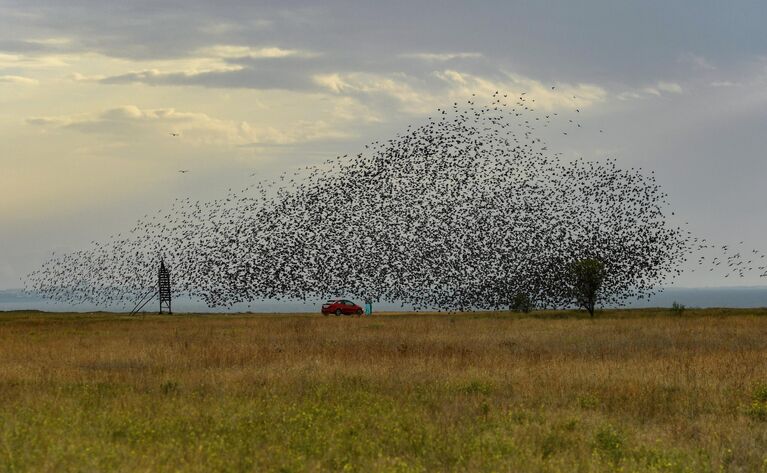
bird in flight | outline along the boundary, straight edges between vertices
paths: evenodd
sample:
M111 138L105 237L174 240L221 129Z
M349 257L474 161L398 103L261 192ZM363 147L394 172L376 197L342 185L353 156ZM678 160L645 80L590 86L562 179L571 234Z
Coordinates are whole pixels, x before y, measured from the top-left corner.
M614 162L567 161L560 152L552 153L532 125L540 118L567 137L577 123L553 112L535 111L524 105L533 100L523 92L507 103L498 91L486 106L473 99L465 106L454 101L451 115L408 127L408 132L387 141L368 143L360 153L328 159L322 166L306 166L307 175L293 180L284 173L274 180L259 179L240 191L229 188L226 196L212 201L176 200L172 206L137 221L127 237L116 236L89 249L53 257L27 278L33 290L57 301L131 304L153 285L158 256L177 262L175 282L179 290L188 290L212 306L227 307L234 303L279 297L329 294L344 290L369 290L425 307L495 309L516 291L533 291L542 307L568 306L570 291L559 283L569 277L568 264L583 255L597 255L615 269L607 292L616 304L628 297L653 295L656 287L678 274L677 266L696 248L692 238L666 220L668 205L654 179L636 170L621 170ZM323 263L351 257L370 267L382 267L397 276L350 287L346 275ZM715 259L710 264L739 277L751 263L737 254L722 261ZM338 239L327 223L348 221L366 229ZM484 275L467 277L466 261L496 265ZM455 223L481 218L492 222L479 234L473 229ZM410 182L430 191L416 195L402 191ZM583 221L599 221L598 229L583 230ZM259 269L277 265L286 269L274 272ZM521 281L510 286L499 285L497 281ZM727 255L729 245L716 245ZM408 266L418 268L412 276Z

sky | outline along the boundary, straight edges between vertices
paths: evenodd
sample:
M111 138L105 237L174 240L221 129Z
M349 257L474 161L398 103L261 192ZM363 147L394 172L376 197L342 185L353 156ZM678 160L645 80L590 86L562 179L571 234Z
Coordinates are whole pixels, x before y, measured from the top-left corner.
M391 136L409 124L422 122L434 109L479 94L528 92L547 110L570 112L576 106L583 111L583 133L556 144L566 157L615 158L620 166L654 170L674 209L676 220L695 234L723 243L743 241L745 246L766 250L767 104L767 3L759 1L542 1L538 2L492 1L283 2L171 0L0 0L0 289L22 287L21 279L54 252L70 251L122 231L146 213L169 206L175 197L216 198L249 181L359 150L366 143ZM725 280L720 275L687 272L676 283L685 286L765 285L757 276Z

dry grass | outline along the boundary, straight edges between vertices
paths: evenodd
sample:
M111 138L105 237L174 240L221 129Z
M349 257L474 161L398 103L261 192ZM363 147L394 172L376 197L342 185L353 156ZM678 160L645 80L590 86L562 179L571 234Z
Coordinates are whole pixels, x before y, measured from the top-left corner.
M504 313L381 315L370 318L270 315L149 316L136 318L109 314L0 313L0 468L9 471L156 471L160 470L225 471L617 471L767 471L767 310L690 310L681 316L654 310L606 311L593 320L572 312L546 312L524 317Z

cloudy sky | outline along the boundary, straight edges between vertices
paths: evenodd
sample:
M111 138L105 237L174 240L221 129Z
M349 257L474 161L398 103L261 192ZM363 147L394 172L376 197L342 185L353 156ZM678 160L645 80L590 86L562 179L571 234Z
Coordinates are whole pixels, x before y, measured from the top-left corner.
M0 288L20 287L19 278L40 264L50 252L76 249L125 229L148 211L167 206L174 197L212 198L247 183L251 173L265 177L296 166L318 163L328 157L357 151L364 143L386 137L427 116L432 109L475 94L530 92L547 109L567 111L577 105L584 113L584 133L558 145L565 156L615 157L621 165L655 169L679 217L694 233L724 242L741 241L767 251L767 155L767 4L761 1L636 1L451 2L447 1L327 2L283 2L172 0L0 0ZM681 285L761 284L759 277L734 281L696 273L679 279Z

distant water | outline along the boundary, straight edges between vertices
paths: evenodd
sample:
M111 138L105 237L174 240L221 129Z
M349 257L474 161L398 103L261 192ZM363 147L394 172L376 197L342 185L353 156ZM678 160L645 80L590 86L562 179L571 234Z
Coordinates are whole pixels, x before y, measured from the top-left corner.
M324 301L319 300L311 303L293 300L270 300L260 301L249 304L237 304L231 307L221 307L211 308L201 301L182 296L173 298L172 305L173 311L181 313L186 312L220 313L229 312L286 313L295 313L320 312L321 306ZM107 306L102 305L82 304L75 305L50 301L44 298L15 289L0 290L0 311L19 310L37 310L55 312L75 312L112 311L127 312L134 308L132 304L128 306L117 305ZM411 307L398 304L382 304L374 304L374 310L390 311L411 309ZM147 312L152 312L158 309L159 305L157 301L151 301L143 310ZM357 301L361 306L363 301Z
M741 287L712 287L690 288L669 287L648 300L638 301L632 301L626 306L631 307L670 307L675 301L688 307L707 308L711 307L734 308L744 308L767 307L767 286L743 286Z
M628 301L625 307L670 307L674 301L691 308L724 307L738 308L767 307L767 286L750 287L668 288L648 300L636 301ZM307 303L293 300L281 301L271 300L255 302L250 304L238 304L231 307L208 308L203 302L183 297L173 299L173 312L247 312L266 313L270 312L293 313L319 312L322 301ZM19 289L0 290L0 311L17 310L37 310L59 312L120 311L130 311L133 307L116 306L76 305L52 302L38 296L26 294ZM412 308L405 304L374 304L374 311L408 310ZM157 303L148 304L144 310L150 312L156 309ZM361 305L363 301L355 301Z

